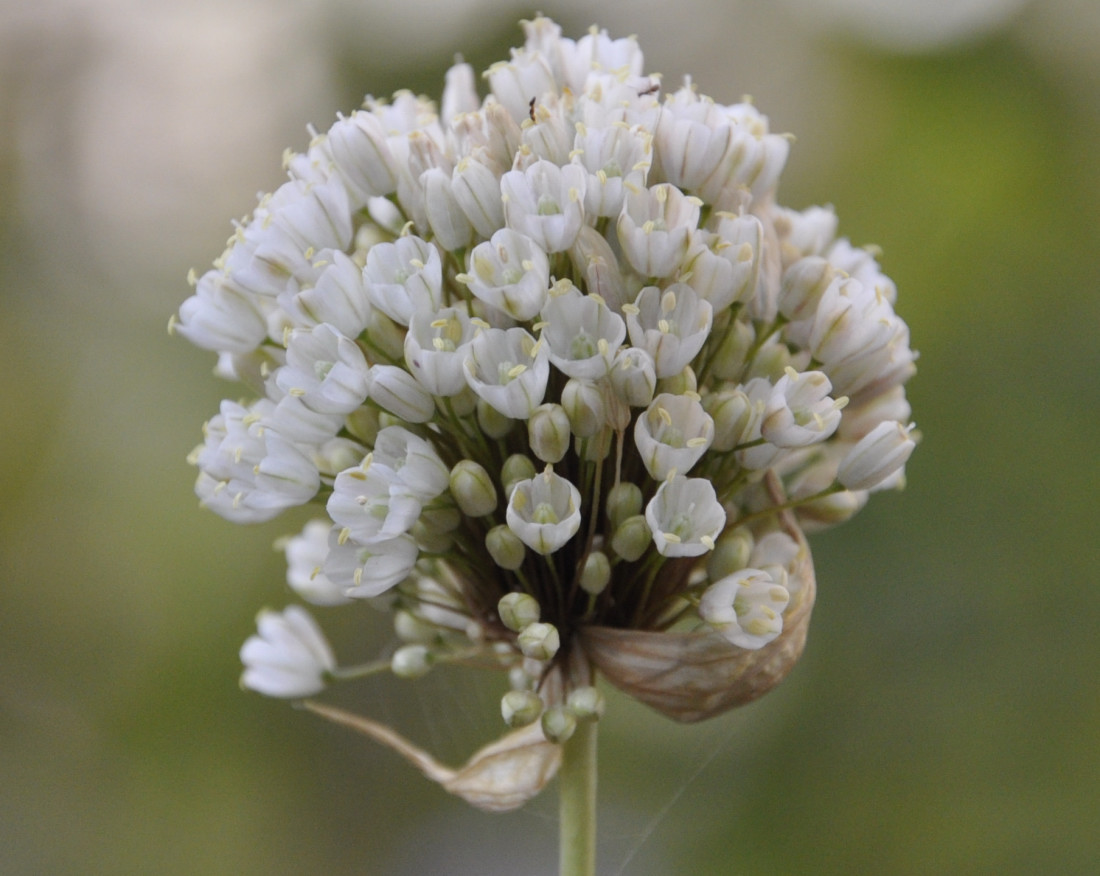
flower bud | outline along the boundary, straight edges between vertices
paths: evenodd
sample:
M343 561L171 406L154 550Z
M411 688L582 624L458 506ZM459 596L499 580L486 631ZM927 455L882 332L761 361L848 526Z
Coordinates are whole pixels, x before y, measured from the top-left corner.
M417 679L422 677L430 671L432 663L432 654L424 644L411 644L399 648L394 654L391 661L391 667L394 674L400 678L407 679Z
M688 393L697 393L698 384L695 372L688 364L680 373L665 377L658 381L656 389L658 393L677 395L684 395Z
M457 463L450 472L450 491L463 514L472 517L480 517L491 513L497 508L497 497L496 490L490 475L479 463L469 459L464 459Z
M632 407L647 407L653 398L657 381L652 357L644 350L634 347L626 347L618 351L610 373L611 384L617 396L628 405Z
M353 437L368 445L373 445L376 436L381 427L379 420L379 411L372 406L366 405L354 411L346 417L345 424L348 431Z
M561 405L553 404L544 404L535 409L528 421L528 433L531 449L540 460L549 463L557 463L563 458L571 443L570 420Z
M558 744L564 744L576 731L577 719L572 711L563 706L552 706L543 712L541 720L543 733L549 741Z
M607 495L605 502L606 511L613 531L617 528L628 518L641 513L643 497L641 489L635 484L628 482L620 481L611 488Z
M611 548L620 557L629 562L639 559L650 545L652 541L652 534L644 516L639 514L628 518L616 528L611 540Z
M492 528L487 534L485 540L486 548L497 566L506 570L515 571L522 566L525 556L525 546L518 536L505 525L501 524Z
M880 485L903 467L916 445L910 434L914 426L903 427L900 422L885 421L871 431L852 448L841 462L838 469L837 480L848 490L871 490Z
M586 686L572 690L567 699L566 708L572 712L578 721L592 721L601 718L605 709L605 699L602 693L594 686Z
M581 588L591 595L597 595L603 591L609 582L611 574L610 562L606 554L601 551L592 551L586 559L579 580Z
M606 426L593 436L586 438L575 438L575 451L584 461L595 462L606 459L611 450L614 434L613 428Z
M425 620L406 610L398 610L394 616L394 625L395 633L402 641L412 644L426 644L436 641L439 636L439 629Z
M724 380L739 381L746 363L746 357L755 339L755 332L751 323L743 320L735 320L725 331L721 343L711 359L711 371L715 377Z
M510 433L516 421L497 410L483 399L478 397L476 405L476 412L478 424L482 432L487 436L493 439L501 439Z
M385 410L410 423L425 423L431 420L435 413L434 399L424 389L411 374L401 367L385 365L373 365L370 370L369 399Z
M572 377L566 384L562 392L561 405L568 417L573 434L582 439L596 434L606 424L606 416L604 398L597 385L591 381Z
M553 658L560 647L560 638L557 628L549 623L536 622L528 625L520 632L517 641L521 650L526 657L541 661L547 661Z
M707 557L706 570L709 580L716 581L748 566L754 542L751 532L746 527L738 527L724 533L717 542L714 550Z
M510 496L512 489L518 482L534 478L537 471L534 464L528 457L521 454L513 454L506 459L501 470L501 481L504 487L505 496Z
M528 725L539 718L543 709L543 702L537 694L529 690L513 690L504 694L501 703L501 711L503 719L507 725L514 728Z
M537 601L529 594L518 592L511 592L506 594L499 600L497 608L498 614L503 624L509 629L515 632L520 632L538 621L541 613L540 607Z
M703 402L704 409L710 414L714 423L714 439L711 446L715 451L726 452L730 451L743 442L754 422L762 412L762 404L756 407L741 387L708 395Z

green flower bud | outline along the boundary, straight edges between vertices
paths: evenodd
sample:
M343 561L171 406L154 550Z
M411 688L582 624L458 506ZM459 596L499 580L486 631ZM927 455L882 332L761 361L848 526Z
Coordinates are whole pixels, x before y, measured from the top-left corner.
M345 422L347 429L352 436L365 444L373 446L378 432L381 427L379 423L380 412L376 407L365 404L346 416Z
M739 382L745 365L746 357L755 339L755 332L751 324L737 319L727 330L718 349L714 355L711 365L711 371L719 379Z
M534 463L527 457L521 454L514 454L506 459L501 471L501 480L504 486L505 495L509 497L516 483L534 478L536 471Z
M587 557L579 581L581 588L590 594L596 595L602 592L608 584L611 574L610 562L606 554L601 551L593 551Z
M573 434L580 438L592 436L605 426L606 420L604 398L595 382L572 377L566 384L562 392L561 405L568 417Z
M485 540L486 548L496 564L503 569L511 571L519 569L524 562L526 547L516 534L506 525L494 526L487 534Z
M644 515L635 515L625 520L615 531L611 540L611 548L618 556L627 561L633 561L639 559L649 546L652 540L652 534Z
M621 481L613 486L607 495L606 504L606 511L613 530L617 529L627 518L640 514L642 510L643 496L641 489L635 484Z
M752 534L744 527L738 527L724 533L718 540L714 550L707 556L706 569L709 580L715 581L748 567L754 540Z
M376 307L371 309L370 319L366 331L372 344L381 350L393 361L402 361L404 354L404 345L406 329L391 319Z
M394 654L391 661L392 672L399 677L406 679L415 679L423 677L430 671L432 662L432 655L426 646L419 644L411 644L399 648Z
M506 724L514 728L529 725L541 716L543 708L543 703L539 696L531 690L514 690L506 693L503 697L501 703L502 716Z
M783 376L787 367L791 366L792 359L790 350L784 343L776 339L772 339L762 345L754 357L748 377L766 377L773 383Z
M683 395L688 392L697 393L697 380L693 369L688 365L678 374L658 380L656 394L667 393L675 395Z
M614 432L610 427L606 427L589 438L575 438L576 451L581 458L587 461L595 462L606 458L610 452L613 444Z
M515 421L501 413L479 397L476 407L478 424L482 432L490 438L497 439L505 437L513 428Z
M517 641L521 650L525 656L541 661L546 661L552 659L560 647L560 636L555 626L548 623L535 622L528 625L520 632Z
M459 510L448 503L444 506L435 508L428 507L422 511L419 519L427 528L439 533L446 533L453 532L462 523L462 516Z
M551 743L562 744L568 740L576 730L577 718L571 711L560 705L550 707L542 713L541 722L543 733Z
M590 721L597 720L603 715L605 707L605 699L602 693L594 686L587 686L578 688L570 692L567 701L567 709L573 713L578 721Z
M395 633L403 642L419 644L426 644L436 641L439 636L439 629L406 610L400 610L395 613L394 622Z
M711 416L714 422L714 438L711 446L712 450L728 452L741 443L753 420L754 412L753 402L743 390L739 387L734 389L708 394L703 401L704 410Z
M450 491L462 512L471 517L480 517L491 513L496 509L498 500L495 486L487 470L478 463L469 459L463 459L452 468L450 475Z
M561 405L543 404L534 410L527 423L529 442L532 450L539 459L548 463L555 463L561 460L569 448L571 439L569 419Z
M499 601L497 609L499 617L506 627L515 632L519 632L538 621L542 611L537 601L531 596L525 593L512 592L504 595Z
M421 550L435 554L445 554L453 548L454 540L448 532L441 531L429 525L422 519L418 519L410 529L410 533L415 539Z

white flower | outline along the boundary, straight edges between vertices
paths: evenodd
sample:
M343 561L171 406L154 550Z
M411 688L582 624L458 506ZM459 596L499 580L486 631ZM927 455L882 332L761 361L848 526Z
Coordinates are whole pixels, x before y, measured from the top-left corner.
M529 237L510 229L499 229L491 238L474 248L469 257L469 272L458 277L476 297L517 320L529 320L538 314L546 299L549 285L549 264L546 253Z
M548 254L563 251L572 246L584 224L584 199L586 187L586 174L583 168L577 165L558 166L546 160L539 160L525 170L510 171L504 174L500 183L507 226L529 237Z
M752 568L746 568L725 577L710 585L702 595L699 606L700 617L719 632L725 638L737 647L754 650L762 647L772 641L781 633L783 626L782 613L791 598L786 588L775 582L767 572Z
M547 341L550 362L559 370L570 377L593 379L607 375L614 356L626 337L626 326L621 317L611 311L599 296L584 295L574 285L563 283L551 290L551 297L542 310L543 329L541 337Z
M438 167L434 167L424 171L419 180L424 192L426 217L436 241L444 250L455 251L464 248L469 244L473 236L473 227L454 194L452 172Z
M397 165L388 143L388 138L381 119L374 113L359 109L348 117L341 116L327 133L321 146L322 151L329 156L335 172L345 185L354 203L361 206L371 197L388 195L397 189Z
M404 342L405 361L409 371L426 391L434 396L453 397L467 388L463 367L466 356L465 346L473 339L474 328L464 306L455 306L432 313L423 311L413 314Z
M399 366L383 365L373 365L369 373L369 396L373 402L401 419L411 423L425 423L431 420L435 413L435 403L432 397L413 375Z
M691 287L681 284L674 284L663 290L651 285L643 288L632 305L623 307L631 342L634 346L645 350L653 358L657 378L670 377L680 373L700 351L709 334L712 321L712 308L708 302L701 299Z
M295 305L316 324L328 323L349 338L357 337L370 323L371 306L364 281L362 269L345 254L337 250L326 250L318 254L313 266L321 269L321 273L313 286L302 289L295 297Z
M696 397L663 393L655 397L646 412L637 418L634 433L636 446L648 473L657 481L664 481L672 470L685 475L703 455L713 440L713 421Z
M181 305L178 318L173 319L169 327L171 332L181 335L197 346L217 352L244 353L255 349L267 335L267 326L262 306L256 299L234 285L221 271L210 270L197 280L195 293Z
M542 401L549 376L549 363L545 346L520 327L506 330L496 329L482 330L469 345L464 367L467 382L477 395L501 414L514 419L526 419Z
M307 407L320 413L350 413L361 405L367 396L368 368L366 360L358 346L330 325L322 324L310 330L298 330L291 333L287 346L286 366L276 371L275 380L279 388L291 395L299 396Z
M656 385L656 372L653 360L647 351L638 347L624 347L617 352L610 374L611 383L617 396L631 407L647 407L652 400Z
M710 482L701 478L688 478L678 474L663 482L645 508L645 518L659 553L668 557L699 556L714 548L715 541L725 525L726 515Z
M777 447L802 447L823 441L834 433L841 420L841 411L848 399L834 400L829 396L832 386L827 376L819 371L797 372L790 367L775 385L765 405L760 427L762 436Z
M287 539L284 548L287 564L287 583L300 597L313 604L328 606L346 604L352 600L345 594L345 588L333 583L322 570L329 553L329 538L332 527L331 521L316 519L308 522L300 534Z
M422 511L423 502L391 468L381 464L374 464L369 454L361 465L345 470L336 477L327 505L328 513L335 523L346 531L351 538L363 544L372 544L392 539L409 531Z
M491 166L492 159L485 149L481 148L457 163L452 175L452 193L478 235L488 239L504 225L504 217L500 181L501 172Z
M577 533L581 523L580 512L581 497L576 485L548 469L531 479L518 482L511 492L506 513L507 526L529 547L542 555L553 553Z
M324 574L350 598L368 598L378 596L400 583L413 571L419 552L416 542L410 535L402 535L365 544L360 543L353 538L341 539L339 530L334 528L330 535L329 550L323 569Z
M915 427L911 424L907 428L899 422L888 421L881 423L860 440L842 460L838 469L837 480L848 490L870 490L884 486L884 482L902 468L917 444L909 435Z
M395 472L410 494L424 502L429 502L445 491L449 486L450 472L430 442L399 426L388 426L378 432L371 457L374 464L380 464Z
M585 210L590 216L618 217L629 189L641 190L645 188L647 174L652 161L652 137L639 127L631 128L623 124L613 124L606 127L588 127L578 122L571 160L586 169Z
M377 243L369 249L364 270L368 293L373 304L401 325L407 326L413 314L418 311L434 312L444 305L441 295L442 270L439 252L435 247L418 237L411 235L399 238L393 243Z
M628 191L617 225L618 237L623 253L630 264L642 277L659 278L671 276L680 265L685 255L691 234L698 226L701 202L696 198L687 196L674 186L663 183L648 189Z
M300 698L318 693L325 688L323 676L336 668L335 658L325 638L313 619L303 608L291 605L281 613L268 610L261 611L257 619L258 635L252 635L240 649L240 658L245 667L241 680L241 685L268 696L286 698Z

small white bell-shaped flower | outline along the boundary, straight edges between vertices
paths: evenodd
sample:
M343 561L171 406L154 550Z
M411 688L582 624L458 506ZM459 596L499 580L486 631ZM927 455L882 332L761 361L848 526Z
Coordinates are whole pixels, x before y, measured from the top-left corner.
M388 365L375 365L370 368L369 396L372 401L385 410L410 423L427 423L435 416L435 403L432 397L413 375L401 367Z
M571 164L562 167L540 159L524 170L509 171L502 176L500 186L507 226L526 235L547 253L562 252L572 246L584 224L584 200L587 176L583 167Z
M658 552L668 557L699 556L714 548L715 541L725 525L726 513L718 501L714 488L708 480L701 478L688 478L678 474L664 481L646 507L645 518Z
M484 329L470 342L464 364L466 380L477 395L498 412L514 419L526 419L542 402L549 375L549 363L545 346L522 328L505 329Z
M617 224L618 238L627 261L641 277L660 278L671 276L681 264L686 253L691 234L698 226L701 202L698 198L688 196L667 182L650 188L627 192L624 205Z
M682 284L674 284L663 290L651 285L643 288L632 305L624 305L623 309L631 342L634 346L645 350L653 359L657 378L671 377L680 373L700 351L709 334L712 322L712 307L689 286Z
M542 337L547 343L550 362L569 377L596 379L607 374L615 354L626 338L626 325L619 315L611 311L601 297L583 294L568 281L563 281L551 289L550 299L542 309Z
M798 372L788 366L785 374L774 386L765 406L760 428L762 437L779 448L803 447L826 440L836 431L841 419L841 411L847 402L846 397L835 400L828 395L833 387L827 376L819 371Z
M312 266L322 271L313 286L302 289L294 298L294 307L302 312L313 324L328 323L349 338L357 337L369 323L372 309L360 266L339 250L326 250L317 254Z
M585 169L587 176L585 196L585 211L589 216L617 217L621 211L628 189L644 189L652 159L652 137L639 127L631 128L624 124L613 124L606 127L588 127L578 122L573 146L572 161Z
M727 576L712 584L703 592L698 609L700 617L734 645L741 648L756 650L771 642L782 632L783 622L782 613L789 601L790 595L785 587L775 582L767 572L753 568L746 568Z
M255 349L268 334L264 308L256 297L247 293L231 282L222 271L209 270L197 280L194 294L183 302L176 317L169 323L169 332L182 336L195 345L214 352L247 353Z
M351 601L345 592L346 588L332 582L324 572L323 568L329 553L329 537L332 526L331 521L317 519L307 522L300 534L286 539L284 550L287 563L287 583L300 597L313 604L327 606L346 604Z
M280 613L269 610L261 611L257 618L257 633L246 640L240 651L240 658L245 667L241 680L241 685L268 696L286 698L300 698L318 693L325 688L324 675L336 669L335 657L325 637L309 613L300 607L292 605Z
M356 344L330 325L322 324L311 329L297 330L290 333L287 345L286 365L275 372L275 381L279 388L291 395L299 397L306 406L320 413L333 414L347 414L359 407L366 400L369 367L361 350Z
M848 490L870 490L883 488L890 478L902 469L917 444L910 435L914 427L911 423L908 427L894 421L886 421L874 428L851 449L838 466L837 480Z
M531 479L518 482L511 491L506 513L507 525L528 547L543 555L555 552L578 532L581 521L580 513L581 499L580 492L572 482L554 473L549 466L544 472Z
M427 392L434 396L453 397L467 388L462 365L466 355L465 345L472 340L475 330L464 305L442 309L433 313L421 311L413 314L404 342L405 361L410 372Z
M458 160L452 175L452 194L479 236L488 239L504 225L504 218L500 179L502 170L495 168L495 163L484 147L479 147L470 155Z
M395 472L410 494L427 503L448 489L450 478L450 471L439 456L431 442L399 426L387 426L378 432L371 455L373 464L380 464Z
M346 596L354 598L369 598L378 596L400 583L413 571L420 552L416 542L411 536L403 534L392 538L361 544L353 538L342 539L338 525L331 531L329 544L330 549L323 568L324 574L335 584L343 588Z
M549 283L549 263L546 253L530 237L505 227L495 232L490 240L481 243L470 252L468 272L457 277L479 299L515 319L523 321L530 320L538 314L546 300Z
M610 373L610 381L617 396L630 407L641 407L648 406L653 398L657 380L654 362L649 353L641 348L628 346L618 351Z
M337 475L326 507L331 518L349 537L362 544L371 544L388 540L408 532L419 517L423 503L390 467L373 463L372 455L368 455L361 465L346 470Z
M527 117L531 99L537 100L547 93L556 94L558 90L552 70L546 58L540 53L521 49L513 52L511 60L498 62L492 65L485 74L494 97L507 109L514 119L519 121Z
M654 398L646 412L637 418L634 433L635 442L642 461L651 477L658 481L664 481L672 470L685 475L703 455L713 440L714 424L698 399L691 395L674 395L663 393Z
M406 327L416 311L436 312L444 305L442 289L442 265L438 248L418 237L411 235L399 238L393 243L377 243L368 250L364 274L371 302L388 316Z
M362 207L370 197L384 196L395 192L397 185L397 164L388 143L387 133L380 118L369 110L359 110L346 117L341 115L325 136L321 149L330 159L335 173L347 188L352 203Z

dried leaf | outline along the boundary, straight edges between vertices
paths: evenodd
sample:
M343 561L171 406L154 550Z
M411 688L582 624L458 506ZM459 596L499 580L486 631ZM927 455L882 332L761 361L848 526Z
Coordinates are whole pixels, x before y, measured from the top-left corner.
M389 747L404 757L430 779L478 808L494 812L502 812L517 808L540 792L557 771L561 760L561 748L547 741L538 722L511 732L476 752L465 765L457 769L446 766L387 726L337 708L312 701L304 701L305 708L336 723L349 727Z

